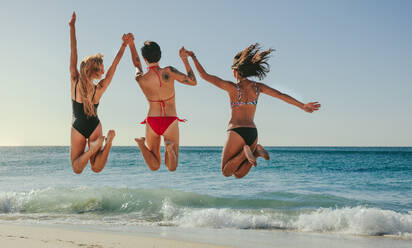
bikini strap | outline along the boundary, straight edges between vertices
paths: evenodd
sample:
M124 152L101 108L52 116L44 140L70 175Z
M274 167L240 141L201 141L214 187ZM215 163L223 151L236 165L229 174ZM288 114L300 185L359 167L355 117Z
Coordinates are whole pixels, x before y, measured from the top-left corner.
M241 100L241 92L240 88L236 83L236 85L238 92L238 101L240 104Z
M256 93L256 98L258 95L258 88L256 82L254 82L255 89Z
M95 84L95 87L93 95L91 100L93 101L96 91L97 87Z
M256 93L256 97L254 102L256 103L254 104L257 104L258 92L258 88L256 83L254 80L254 84Z
M77 87L79 79L77 79L75 86L75 99L74 99L76 102L76 97L77 93L76 90L77 92Z
M152 100L147 98L148 101L153 102L158 102L160 104L161 108L161 110L162 116L166 116L166 107L165 102L175 97L175 94L172 95L172 96L166 99L158 100Z
M156 74L159 80L160 86L161 87L162 87L162 83L161 78L158 72L159 71L153 70ZM148 70L160 68L157 66L152 66L147 68Z
M147 99L148 101L153 102L164 102L169 100L175 97L175 94L172 94L172 96L166 99L156 100L152 100L148 98Z

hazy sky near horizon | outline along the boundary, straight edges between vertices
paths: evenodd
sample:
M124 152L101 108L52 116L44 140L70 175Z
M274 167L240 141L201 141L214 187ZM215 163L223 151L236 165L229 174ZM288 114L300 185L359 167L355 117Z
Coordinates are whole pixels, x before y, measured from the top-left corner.
M263 82L304 102L318 101L323 105L320 111L310 114L267 95L260 95L255 121L258 128L260 141L263 145L288 146L412 146L412 61L412 1L389 1L217 1L101 1L18 1L1 1L0 18L1 35L0 44L0 93L1 115L0 145L69 145L72 116L69 73L70 44L68 23L74 9L77 14L77 34L79 63L83 57L100 52L104 54L105 69L109 67L120 46L122 33L134 32L136 46L140 48L144 40L155 40L162 48L161 66L172 65L184 72L184 67L178 56L178 50L182 45L196 52L198 58L208 72L228 80L234 80L230 68L235 53L257 41L264 47L277 49L270 60L271 70ZM201 79L195 70L198 81L196 88L176 83L176 98L178 115L190 121L180 125L181 145L223 145L226 139L226 129L230 114L230 104L226 93ZM144 135L144 126L137 124L146 117L148 104L133 77L134 70L128 48L120 63L110 86L101 100L98 111L104 133L109 129L115 129L117 134L113 145L135 145L133 138Z

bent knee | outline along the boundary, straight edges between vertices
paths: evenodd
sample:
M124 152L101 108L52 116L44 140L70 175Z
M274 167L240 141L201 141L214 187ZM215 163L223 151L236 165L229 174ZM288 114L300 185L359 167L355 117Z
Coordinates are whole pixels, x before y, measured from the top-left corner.
M92 166L91 165L91 170L96 173L98 173L102 171L103 169L103 168Z
M72 163L72 168L74 173L77 174L81 174L83 170L84 169L82 169L75 167Z
M246 174L244 174L234 173L235 178L239 179L244 177Z
M154 164L153 166L153 164L150 166L148 166L151 171L156 171L160 169L160 163L158 164Z
M168 167L168 170L172 172L176 171L177 167L178 166L170 166L172 167Z
M222 169L222 173L225 177L229 177L233 175L233 173L229 171Z

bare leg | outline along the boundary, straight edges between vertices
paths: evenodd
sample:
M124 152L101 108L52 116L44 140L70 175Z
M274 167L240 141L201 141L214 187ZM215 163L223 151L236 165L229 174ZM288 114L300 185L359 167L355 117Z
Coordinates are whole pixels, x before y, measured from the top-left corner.
M179 135L178 122L176 119L165 131L163 135L164 139L165 149L165 163L169 171L175 171L178 165L178 161L179 139Z
M255 166L257 165L256 160L256 158L251 150L251 148L247 145L245 144L243 147L243 149L245 156L249 162Z
M155 133L151 128L149 124L146 124L146 137L136 138L135 139L139 147L143 157L150 170L155 171L159 169L160 167L161 160L160 155L160 136Z
M145 143L145 138L143 137L139 138L135 138L136 143L137 141L138 147L139 147L145 162L148 166L150 170L155 171L159 169L160 167L160 162L159 160L153 152L148 149Z
M251 161L245 160L240 166L239 168L234 174L236 178L241 178L247 175L249 172L253 164L249 162ZM258 144L253 154L256 158L261 157L265 158L265 160L269 160L269 155L265 149L259 144Z
M72 168L75 173L78 174L82 173L88 162L91 157L101 148L104 138L97 139L90 143L88 151L84 151L86 146L86 138L73 128L72 127L71 134L71 144L70 153Z
M110 150L112 146L112 142L115 136L115 131L113 130L109 130L108 135L107 133L106 143L103 149L104 150L100 150L96 153L93 163L91 160L91 170L97 173L102 171L106 164Z
M222 162L222 172L224 176L232 176L239 168L247 158L245 150L249 150L253 158L253 153L250 151L255 149L257 141L257 138L255 141L250 147L246 145L244 139L240 135L233 131L229 131L229 136L223 149ZM256 164L256 158L255 161Z
M241 165L238 170L234 173L234 176L237 178L242 178L248 174L251 169L253 165L247 160L245 160Z
M231 176L235 173L246 158L244 150L245 143L243 139L240 135L232 131L228 131L228 139L223 149L222 156L222 174L227 177ZM252 146L253 150L254 149L256 141Z
M255 154L256 154L256 158L258 157L262 157L266 160L269 160L270 159L269 155L265 149L264 149L262 145L258 144L256 147Z
M169 171L175 171L177 167L177 158L174 147L175 147L173 143L170 141L165 140L165 163Z
M222 167L222 174L227 177L232 176L234 173L239 167L245 159L245 156L243 150L241 149L238 154L237 154L232 158L225 163Z

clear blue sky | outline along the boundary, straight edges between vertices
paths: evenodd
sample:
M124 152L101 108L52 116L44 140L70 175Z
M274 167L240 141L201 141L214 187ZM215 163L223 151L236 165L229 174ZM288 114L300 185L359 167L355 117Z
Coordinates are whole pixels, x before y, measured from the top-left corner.
M260 141L263 145L290 146L296 145L347 146L412 146L412 61L412 1L257 1L210 1L125 1L121 3L105 1L2 1L0 12L1 37L0 42L0 94L1 114L0 145L70 145L71 109L69 71L69 21L72 11L76 9L79 62L83 57L99 52L103 53L106 70L111 63L121 43L121 34L134 32L136 45L140 47L145 40L155 40L162 48L161 66L172 65L183 71L184 67L177 54L181 45L196 52L197 56L208 72L233 81L230 67L234 54L255 41L277 50L270 60L271 70L263 82L304 102L316 100L322 102L321 110L313 114L308 114L277 99L262 95L259 102L255 120L258 127ZM226 128L230 113L230 104L226 93L198 78L198 86L192 87L176 84L178 115L190 121L181 125L181 145L222 145L226 138ZM134 145L133 138L144 135L144 127L136 124L145 118L148 104L133 78L134 69L127 49L109 88L100 102L99 113L105 134L109 128L118 131L114 145Z

